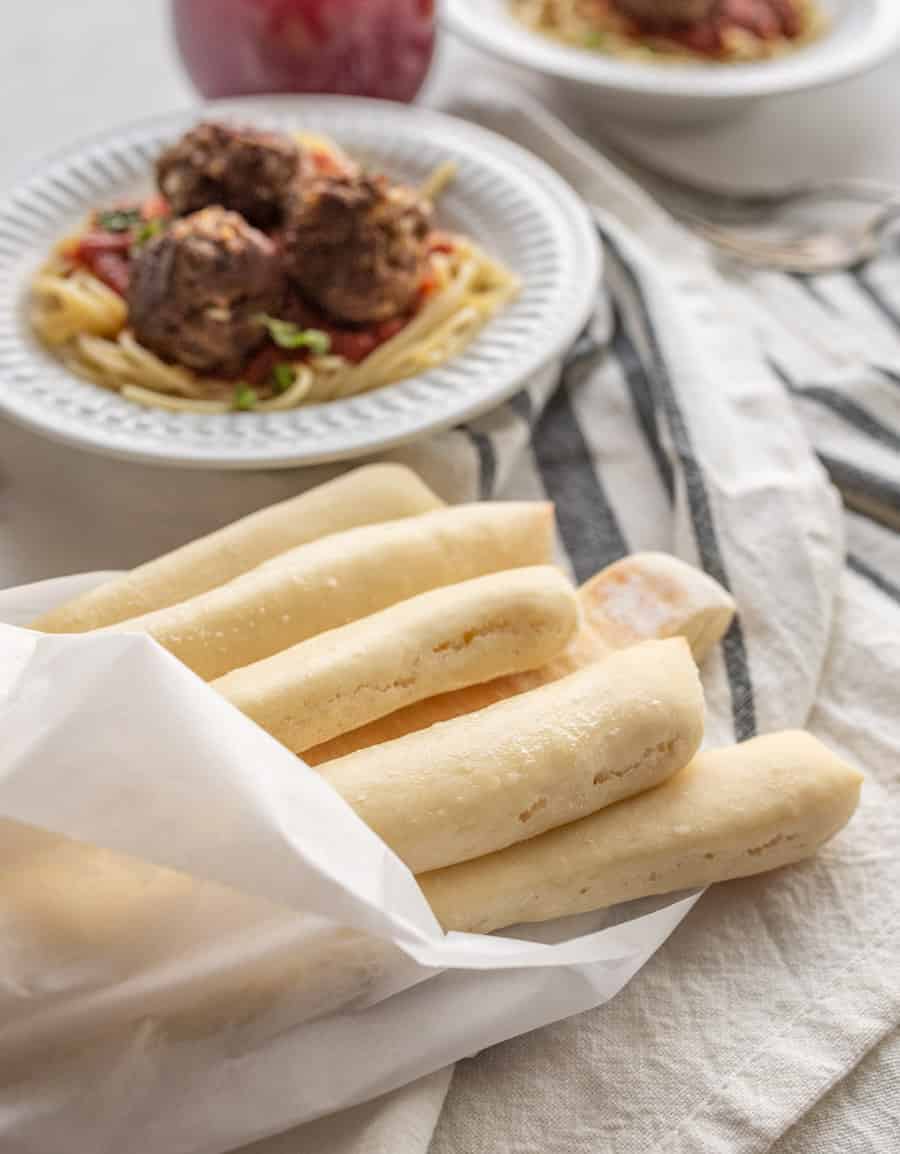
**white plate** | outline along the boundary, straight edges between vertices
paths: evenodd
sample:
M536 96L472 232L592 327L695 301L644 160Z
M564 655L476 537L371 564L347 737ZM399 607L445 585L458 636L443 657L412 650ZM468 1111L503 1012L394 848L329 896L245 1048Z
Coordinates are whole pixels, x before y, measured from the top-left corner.
M463 422L503 402L575 338L594 304L600 261L589 216L569 187L541 161L515 145L479 127L417 108L342 98L276 97L217 102L193 111L139 123L84 142L51 159L0 206L0 412L45 435L101 453L173 466L234 468L283 467L361 456ZM95 205L150 189L153 159L161 147L203 116L234 117L256 124L329 134L351 153L398 177L417 183L441 161L453 160L459 176L441 198L438 221L469 234L523 278L522 294L486 326L475 342L453 361L418 377L361 396L281 413L237 413L211 416L147 409L71 375L31 336L24 313L29 279L56 238L68 231Z
M806 90L833 83L865 71L889 55L900 41L900 3L896 0L819 0L832 25L822 39L771 61L717 66L684 64L655 65L651 62L618 59L571 47L531 32L511 16L505 0L445 0L444 14L448 26L472 44L507 61L601 95L618 97L617 102L594 105L613 114L620 109L670 119L727 111L763 97Z

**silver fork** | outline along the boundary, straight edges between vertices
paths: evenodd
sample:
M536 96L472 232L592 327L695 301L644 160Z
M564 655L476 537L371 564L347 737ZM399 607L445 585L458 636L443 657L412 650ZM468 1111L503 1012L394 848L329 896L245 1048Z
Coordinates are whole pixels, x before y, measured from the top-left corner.
M705 239L723 253L745 264L785 272L810 275L852 268L876 256L880 249L885 232L900 215L900 193L897 200L881 206L862 223L837 227L814 227L777 239L725 227L703 219L689 212L674 210L675 215L696 234ZM812 196L807 203L814 203Z
M797 184L781 190L741 193L709 188L680 177L674 178L615 144L610 149L638 179L650 184L675 217L702 238L732 258L753 266L809 275L849 268L876 256L887 228L900 216L900 188L872 180L842 179ZM864 220L837 226L814 224L794 229L777 238L751 231L746 225L755 224L769 229L785 211L842 202L874 206Z

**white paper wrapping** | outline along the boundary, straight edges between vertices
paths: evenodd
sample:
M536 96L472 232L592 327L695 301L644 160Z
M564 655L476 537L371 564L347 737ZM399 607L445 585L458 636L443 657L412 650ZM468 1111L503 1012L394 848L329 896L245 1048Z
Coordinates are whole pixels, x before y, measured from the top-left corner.
M5 1154L160 1154L215 1154L387 1091L495 1043L613 998L689 911L697 895L641 903L542 927L519 936L442 935L411 874L323 780L148 638L140 635L47 636L14 627L108 575L67 578L0 593L0 650L0 1070L0 1146Z

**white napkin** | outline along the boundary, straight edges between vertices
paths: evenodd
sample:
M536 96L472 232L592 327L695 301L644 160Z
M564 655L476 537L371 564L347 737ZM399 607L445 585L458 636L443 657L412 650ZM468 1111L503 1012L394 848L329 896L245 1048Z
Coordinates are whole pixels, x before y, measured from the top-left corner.
M868 773L863 805L850 828L812 863L712 890L640 975L609 1005L502 1045L458 1066L430 1154L646 1154L868 1152L896 1129L897 1024L900 1020L900 932L897 897L900 635L900 538L882 524L900 518L900 265L892 250L863 270L806 280L721 268L636 186L551 116L517 96L477 100L460 111L523 144L555 166L595 209L606 257L605 287L594 322L562 371L532 384L524 395L470 426L398 454L452 495L550 496L558 502L563 560L584 576L628 550L664 548L704 567L733 590L742 614L706 677L714 741L804 725ZM446 1079L436 1074L398 1094L251 1148L259 1154L425 1154ZM879 519L843 513L817 453L850 502ZM862 1110L848 1077L862 1061L870 1100Z

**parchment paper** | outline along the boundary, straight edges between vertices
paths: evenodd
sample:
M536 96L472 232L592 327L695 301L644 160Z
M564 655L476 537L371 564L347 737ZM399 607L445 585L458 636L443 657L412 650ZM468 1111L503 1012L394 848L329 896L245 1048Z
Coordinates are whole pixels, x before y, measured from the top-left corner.
M82 575L0 593L0 649L0 1146L10 1154L215 1154L385 1092L499 1041L605 1002L623 988L686 914L698 895L642 902L505 936L442 934L410 872L317 775L148 638L140 635L44 636L15 626L108 575Z

